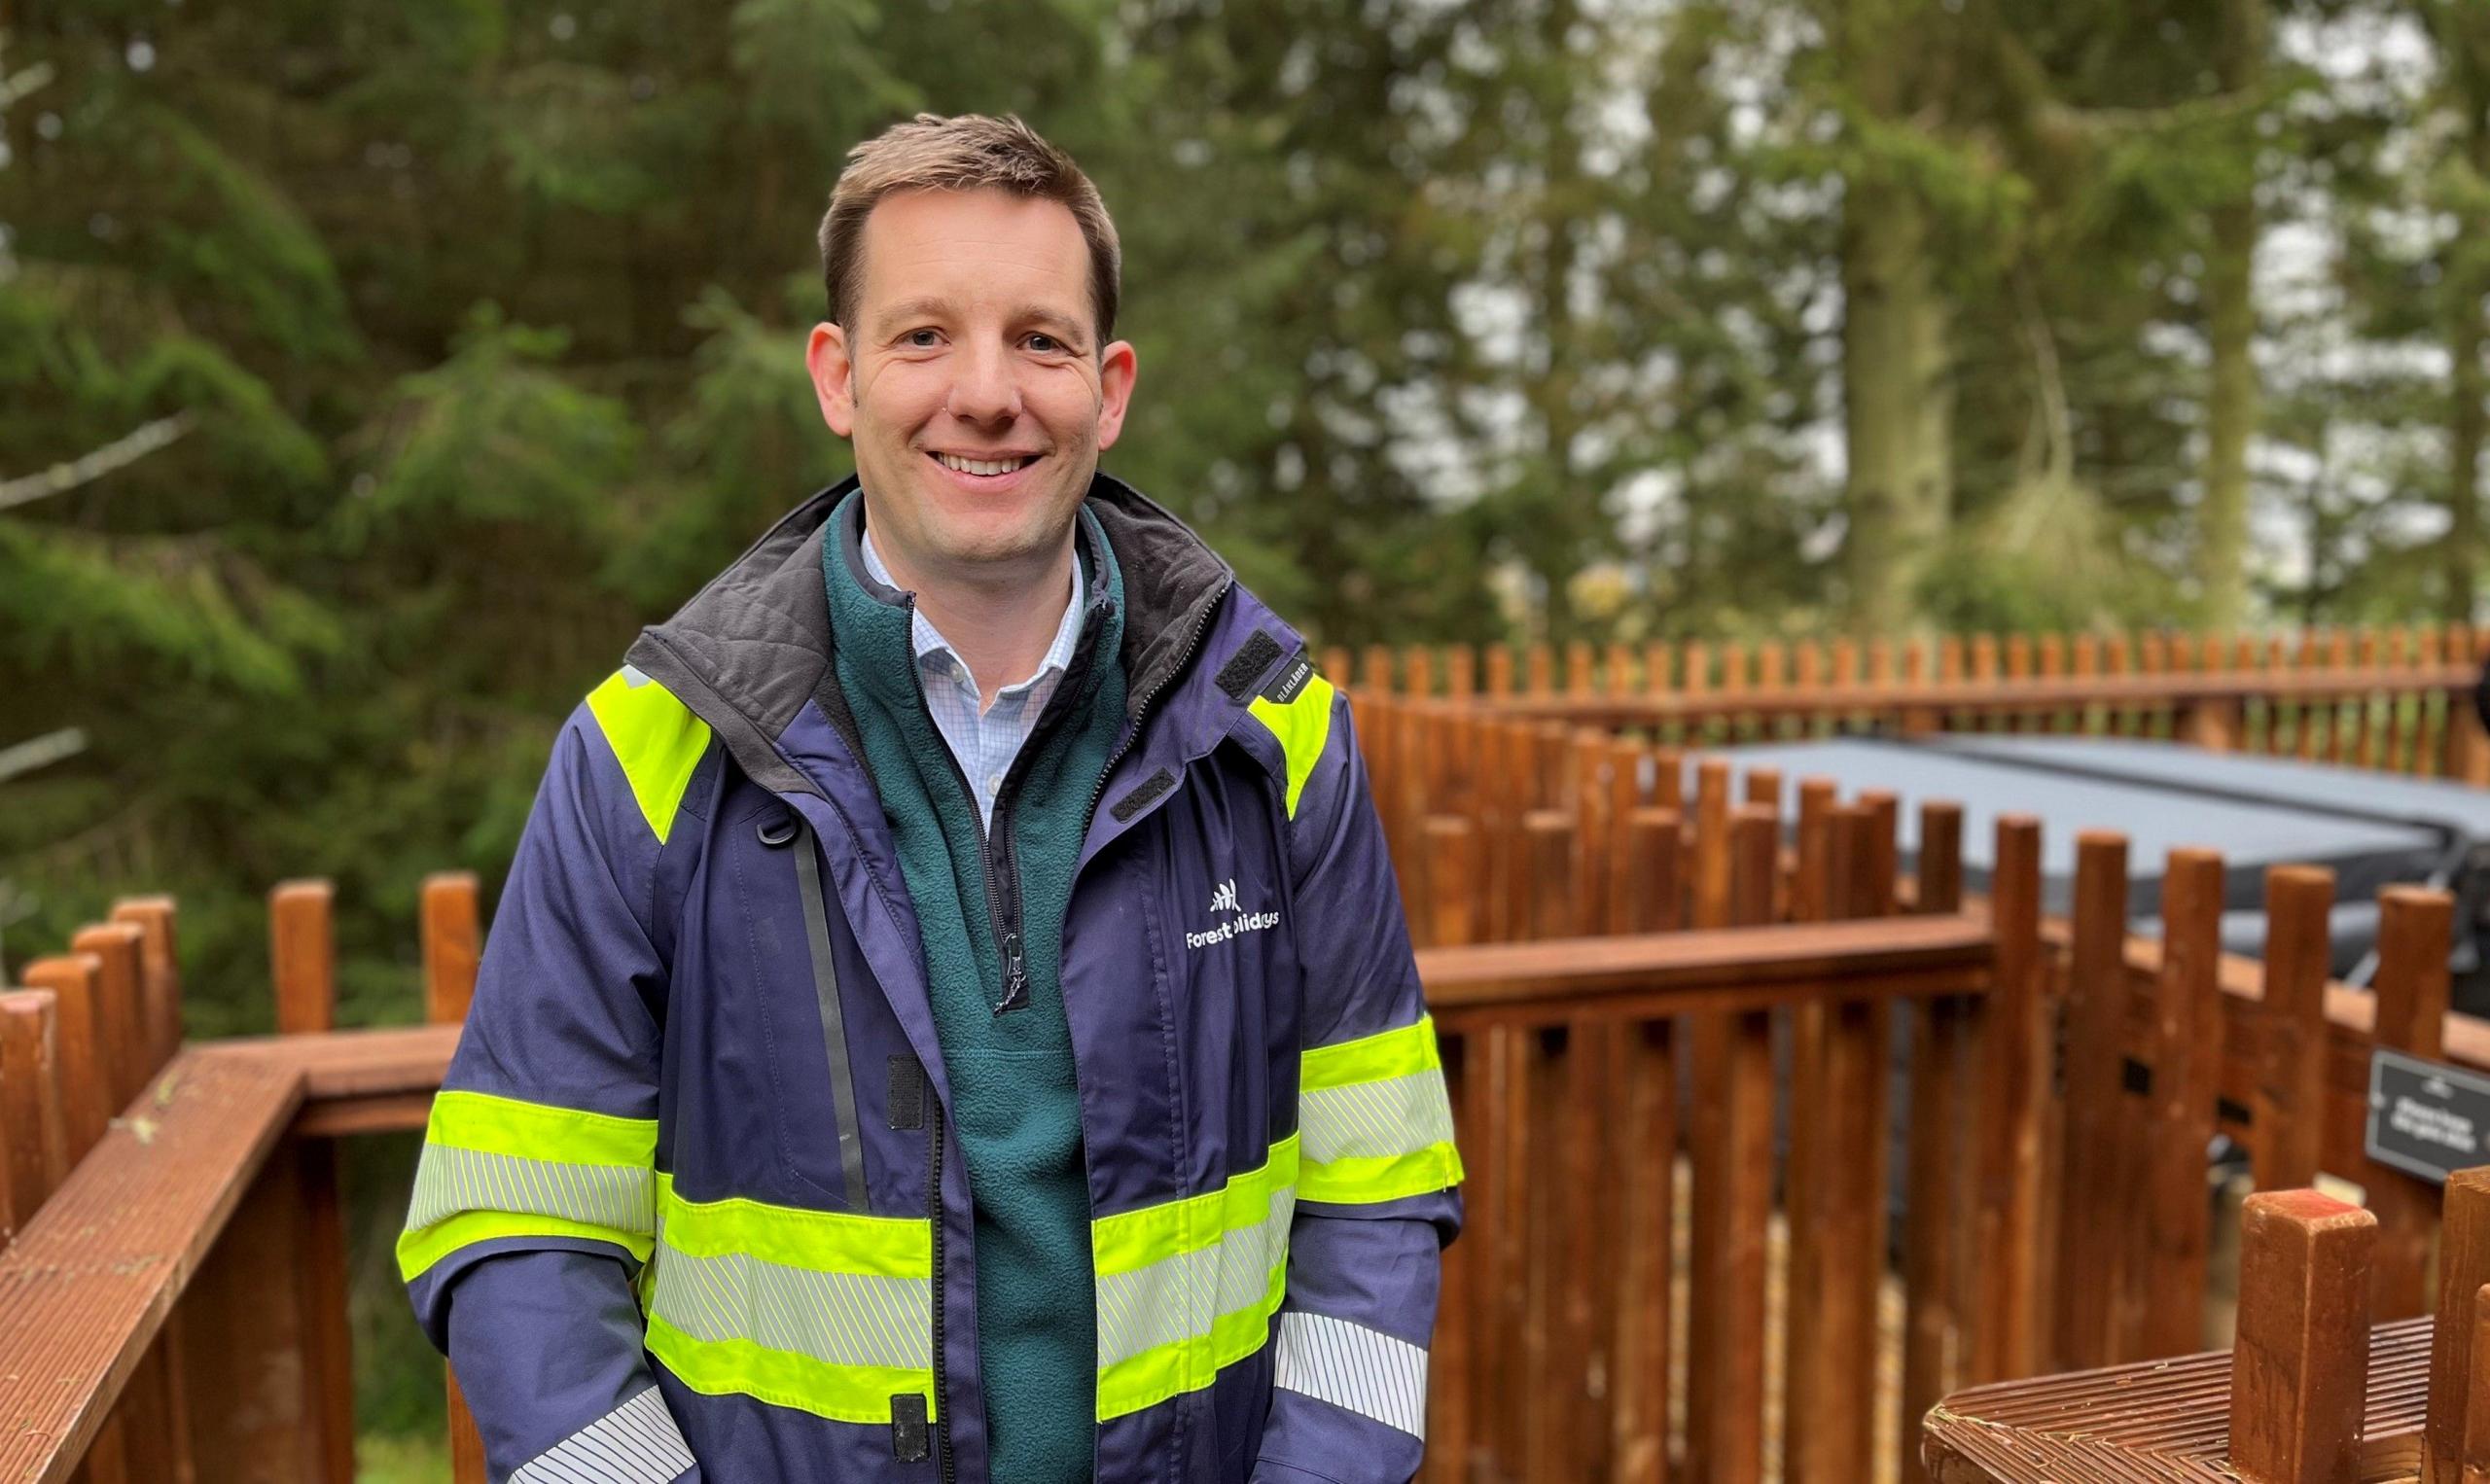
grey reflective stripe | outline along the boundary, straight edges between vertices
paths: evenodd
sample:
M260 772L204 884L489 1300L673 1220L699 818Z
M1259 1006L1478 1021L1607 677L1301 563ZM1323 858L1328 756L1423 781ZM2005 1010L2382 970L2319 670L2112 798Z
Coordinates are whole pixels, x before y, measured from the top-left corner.
M799 834L793 843L812 975L829 1062L830 1082L838 1127L836 1132L845 1197L850 1210L862 1213L866 1208L861 1135L835 965L833 961L814 833L808 823L798 813Z
M507 1484L668 1484L696 1464L658 1389L653 1385L604 1416L561 1441L512 1473Z
M655 1231L655 1181L647 1167L577 1164L523 1158L428 1142L421 1151L407 1228L414 1232L469 1211L484 1211L555 1217L643 1238Z
M1309 1313L1284 1312L1279 1319L1274 1383L1277 1388L1315 1397L1418 1437L1424 1438L1428 1352L1421 1347L1346 1321Z
M740 1340L839 1365L870 1365L920 1370L931 1369L931 1286L927 1280L824 1272L792 1267L738 1254L695 1257L664 1243L660 1232L649 1307L658 1317L696 1339L711 1342Z
M1195 1251L1176 1254L1134 1272L1105 1275L1097 1280L1098 1362L1101 1369L1157 1346L1209 1335L1218 1317L1262 1306L1271 1291L1272 1275L1284 1258L1294 1211L1294 1191L1285 1187L1273 1193L1265 1219L1258 1225L1229 1231L1221 1240Z
M1377 1157L1411 1153L1453 1139L1453 1127L1441 1071L1432 1068L1401 1077L1302 1092L1298 1104L1303 1159L1319 1164L1351 1157Z

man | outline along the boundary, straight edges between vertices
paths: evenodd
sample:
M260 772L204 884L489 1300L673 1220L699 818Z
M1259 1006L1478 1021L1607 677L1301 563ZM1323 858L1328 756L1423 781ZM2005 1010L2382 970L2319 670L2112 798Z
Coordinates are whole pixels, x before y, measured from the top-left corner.
M1407 1480L1418 1466L1441 1245L1457 1229L1459 1169L1439 1063L1344 700L1311 669L1302 645L1184 524L1095 467L1121 428L1137 359L1112 333L1120 285L1117 236L1095 190L1071 160L1014 119L918 117L854 151L820 233L830 313L806 351L825 422L853 444L858 476L801 504L666 623L648 629L563 729L502 901L467 1029L434 1111L399 1260L420 1317L460 1376L496 1476L524 1481L1329 1481Z

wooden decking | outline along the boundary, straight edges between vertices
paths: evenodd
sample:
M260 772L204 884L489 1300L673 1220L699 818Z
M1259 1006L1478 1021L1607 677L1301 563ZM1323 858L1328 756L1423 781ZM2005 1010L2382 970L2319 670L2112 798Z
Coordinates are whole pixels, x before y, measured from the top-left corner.
M2232 1359L2224 1352L1981 1387L1959 1394L1930 1412L1925 1425L1925 1456L1937 1484L1990 1484L1994 1479L2044 1477L2066 1484L2233 1484L2240 1475L2226 1463ZM2405 1484L2418 1478L2434 1321L2422 1317L2376 1327L2371 1336L2360 1484Z

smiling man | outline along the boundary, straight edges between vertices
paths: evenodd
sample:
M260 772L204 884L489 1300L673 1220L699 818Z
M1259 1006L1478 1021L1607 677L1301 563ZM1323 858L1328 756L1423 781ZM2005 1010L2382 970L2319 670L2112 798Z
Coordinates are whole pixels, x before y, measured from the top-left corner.
M1096 191L1070 159L1014 119L917 117L855 150L820 230L828 310L804 355L825 423L853 443L857 476L801 503L667 622L648 629L562 730L494 922L470 1020L433 1113L399 1259L420 1316L462 1378L497 1479L647 1484L678 1480L1354 1484L1409 1478L1419 1466L1441 1249L1457 1228L1459 1167L1440 1066L1346 703L1311 667L1302 643L1176 517L1096 467L1120 433L1138 361L1113 334L1120 286L1117 235Z

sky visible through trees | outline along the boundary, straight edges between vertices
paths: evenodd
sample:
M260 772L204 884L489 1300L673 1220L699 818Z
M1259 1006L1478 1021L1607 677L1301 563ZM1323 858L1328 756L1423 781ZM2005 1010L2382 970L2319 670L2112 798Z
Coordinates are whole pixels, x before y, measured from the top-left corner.
M847 470L804 385L800 347L822 303L811 232L846 147L910 111L1018 111L1085 161L1120 225L1140 393L1112 468L1189 517L1318 642L1715 638L2478 618L2490 201L2490 0L0 0L0 970L58 941L118 891L178 892L196 1031L266 1026L264 889L288 875L336 877L346 1020L413 1019L412 907L423 871L467 866L497 884L558 718L659 618L789 505ZM367 1416L421 1416L422 1399L380 1397Z

